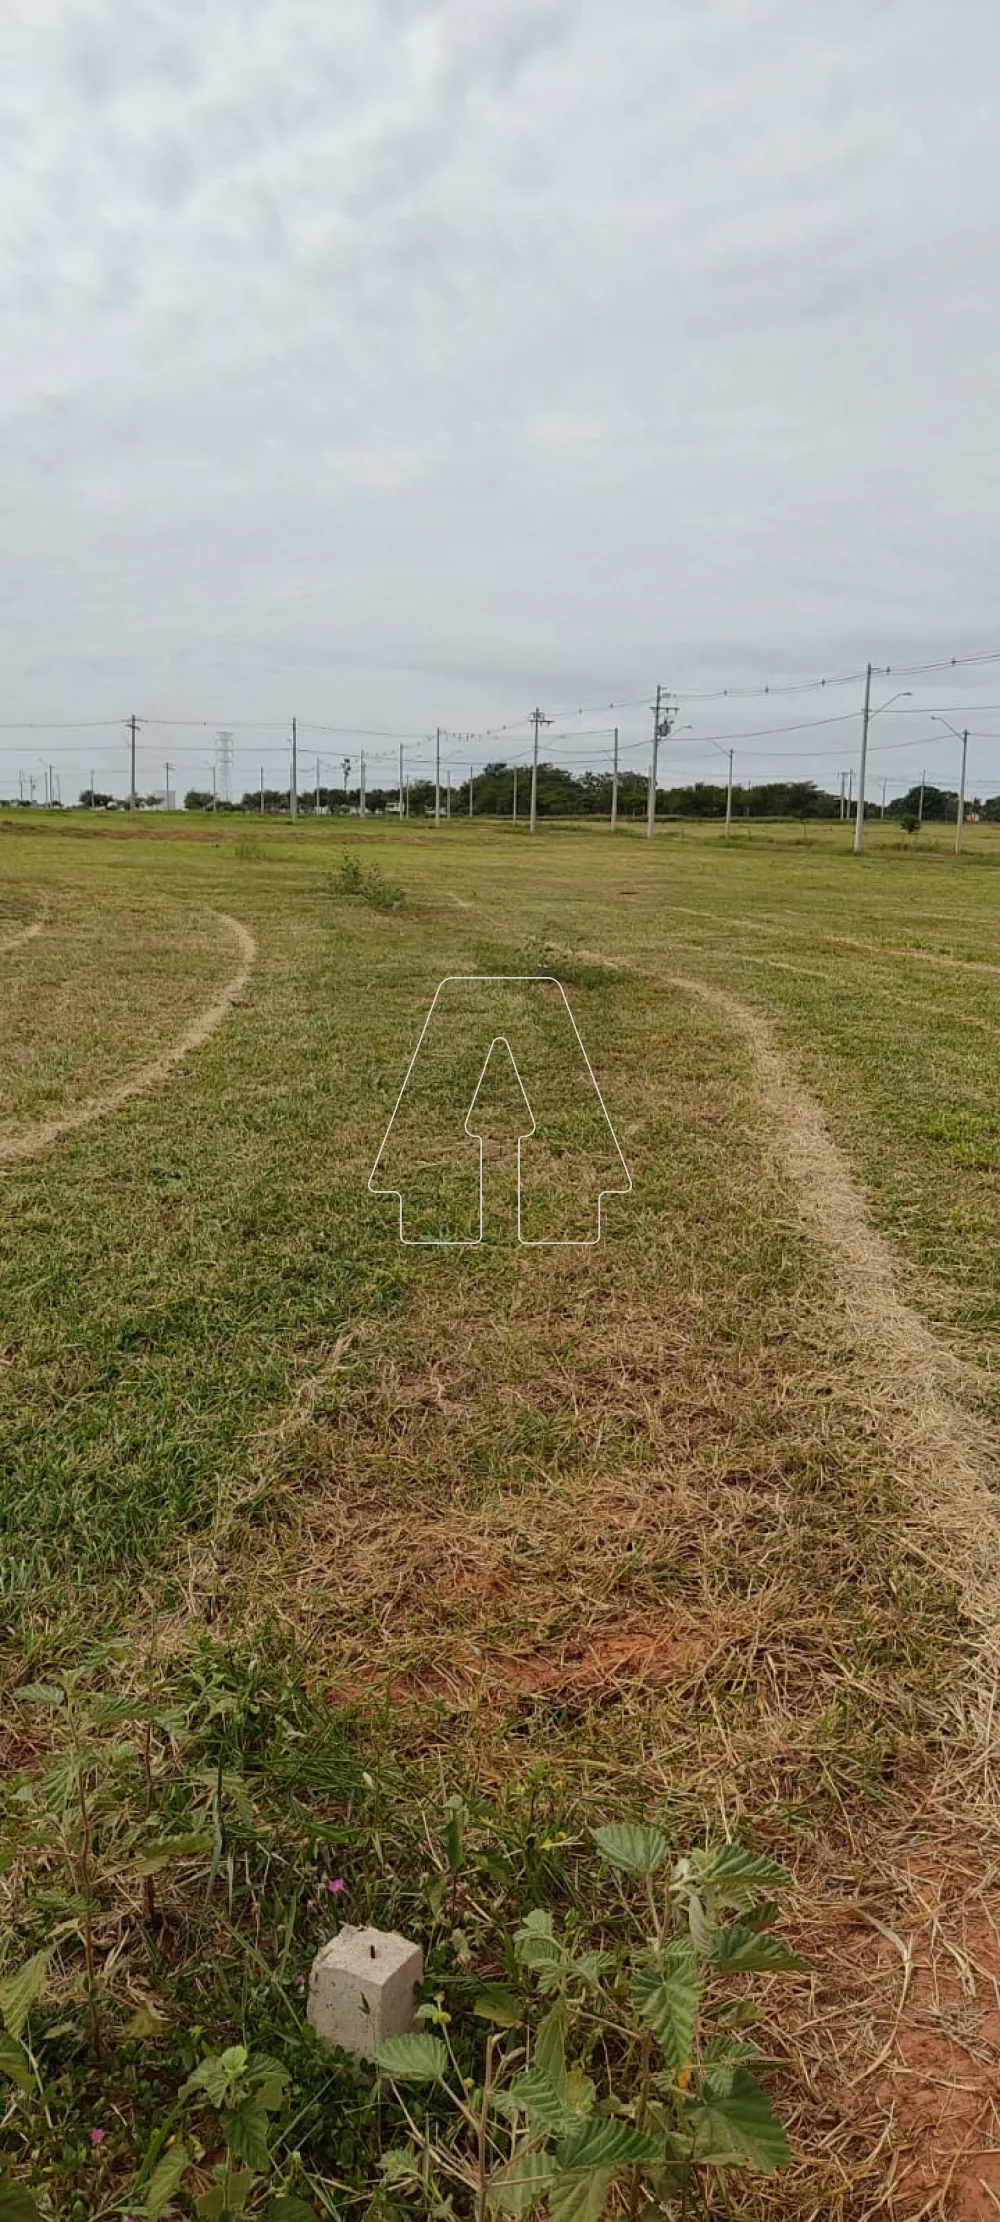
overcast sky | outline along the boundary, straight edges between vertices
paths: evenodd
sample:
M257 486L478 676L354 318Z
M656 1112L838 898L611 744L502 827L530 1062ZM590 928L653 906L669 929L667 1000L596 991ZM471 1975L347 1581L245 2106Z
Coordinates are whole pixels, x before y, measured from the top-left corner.
M687 774L721 767L706 738L841 714L844 725L744 741L743 767L829 777L855 753L858 689L722 706L693 703L691 692L1000 649L998 570L1000 295L997 285L1000 11L995 0L266 0L6 0L0 18L0 363L1 720L205 719L207 729L145 725L143 785L169 753L185 785L210 758L216 724L237 726L237 786L281 774L289 716L334 761L368 732L418 734L504 725L533 707L587 709L552 754L599 760L617 701L624 744L643 760L649 695L658 679L681 694L674 762ZM919 769L931 706L974 728L971 785L1000 791L1000 662L983 672L879 683L914 688L872 737L914 744L878 760L878 776ZM73 792L93 762L106 784L125 772L120 725L0 736L0 786L51 756ZM373 780L389 770L389 738L370 741ZM482 741L454 753L483 762L508 744Z

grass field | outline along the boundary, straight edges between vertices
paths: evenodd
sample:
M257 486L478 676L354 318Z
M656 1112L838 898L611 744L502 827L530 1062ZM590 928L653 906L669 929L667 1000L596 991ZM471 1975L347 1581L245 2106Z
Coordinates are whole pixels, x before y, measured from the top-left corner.
M760 1980L773 2094L793 2144L787 2173L710 2181L694 2211L757 2217L982 2216L1000 2211L1000 1936L997 1932L995 1378L1000 1349L1000 835L974 826L957 861L946 828L912 839L873 825L861 860L841 827L662 828L651 846L637 829L299 825L15 817L0 825L2 1322L0 1539L3 1976L54 1939L58 1948L30 2025L39 2081L10 2091L0 2156L60 2217L137 2212L136 2174L204 2040L257 2043L295 2077L294 2182L320 2213L368 2213L383 2123L364 2082L321 2056L304 2027L301 1979L338 1910L421 1936L442 1986L493 1970L504 1922L543 1902L595 1918L588 1829L622 1816L656 1819L678 1847L733 1835L787 1864L796 1880L784 1928L810 1972ZM445 974L554 973L564 984L633 1178L633 1195L608 1199L599 1248L532 1250L498 1234L477 1250L402 1247L394 1205L365 1185L432 995ZM82 1857L64 1806L31 1788L75 1735L98 1816ZM206 1846L158 1876L155 1920L135 1860L154 1807L160 1831L204 1830ZM447 1796L466 1799L473 1863L441 1901ZM348 850L400 892L382 908L342 883ZM76 1729L44 1691L88 1660ZM173 1063L169 1053L214 1009L211 1028Z

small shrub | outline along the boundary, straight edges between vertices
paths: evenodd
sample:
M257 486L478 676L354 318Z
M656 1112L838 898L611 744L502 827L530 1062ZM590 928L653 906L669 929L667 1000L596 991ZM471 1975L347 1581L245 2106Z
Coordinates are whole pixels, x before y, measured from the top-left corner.
M672 1861L668 1842L657 1827L623 1824L595 1830L597 1850L629 1899L630 1936L598 1950L558 1932L548 1909L533 1909L507 1939L505 1956L511 1982L481 1989L473 2010L491 2028L481 2072L470 2078L456 2047L443 1997L418 2009L422 2032L385 2041L377 2063L394 2088L411 2136L382 2157L386 2192L418 2199L420 2213L526 2217L542 2206L559 2222L595 2222L610 2209L687 2216L694 2189L706 2171L775 2172L790 2160L785 2133L753 2071L761 2058L745 2033L757 2016L745 1994L727 1995L727 1978L752 1972L783 1973L803 1966L767 1928L777 1909L772 1896L792 1879L775 1862L729 1843ZM408 2086L428 2086L435 2102L425 2110L408 2103Z
M347 852L342 859L335 884L340 894L379 910L396 910L402 905L403 891L387 882L378 867L373 865L366 870L353 852Z

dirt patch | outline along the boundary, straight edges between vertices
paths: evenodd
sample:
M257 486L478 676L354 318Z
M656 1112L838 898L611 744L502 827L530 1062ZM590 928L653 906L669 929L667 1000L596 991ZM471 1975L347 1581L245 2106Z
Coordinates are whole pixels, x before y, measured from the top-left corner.
M161 1055L107 1093L93 1099L56 1118L39 1123L21 1135L0 1140L0 1163L21 1161L42 1152L63 1137L117 1111L129 1100L148 1094L165 1079L186 1056L205 1045L225 1019L247 985L258 953L253 935L241 923L221 913L219 921L240 951L240 966L216 998L200 1012L177 1041Z
M385 1702L387 1693L394 1707L441 1703L449 1712L503 1715L522 1704L543 1701L571 1711L633 1702L644 1693L672 1685L676 1689L700 1677L725 1644L713 1640L713 1631L691 1627L670 1632L607 1631L582 1647L545 1651L534 1648L511 1652L466 1644L450 1647L447 1663L439 1662L386 1682L370 1667L358 1666L353 1676L332 1686L327 1693L331 1703L368 1707Z
M768 2001L775 2054L786 2054L799 2090L808 2089L822 2111L809 2115L809 2138L836 2150L844 2188L832 2211L851 2219L882 2215L897 2222L940 2216L943 2222L990 2222L1000 2210L1000 1944L993 1918L998 1873L981 1845L934 1813L924 1823L846 1839L824 1849L825 1871L800 1876L794 1940L813 1971L806 1989L779 1987Z
M47 922L47 910L37 919L27 925L0 936L0 953L6 953L25 944L40 935Z
M959 958L943 952L931 951L912 946L869 942L854 937L829 935L825 937L829 945L853 955L900 958L918 962L941 969L956 970L995 977L1000 976L1000 965L984 960Z
M971 1405L983 1386L974 1372L944 1347L896 1292L892 1251L870 1221L864 1196L814 1097L795 1080L763 1016L727 992L693 978L671 977L670 984L698 996L741 1033L750 1048L781 1164L793 1183L802 1217L833 1258L840 1300L874 1391L887 1411L912 1491L948 1547L937 1559L939 1569L960 1582L967 1609L980 1628L991 1680L1000 1667L1000 1519L996 1494L1000 1470L995 1433Z

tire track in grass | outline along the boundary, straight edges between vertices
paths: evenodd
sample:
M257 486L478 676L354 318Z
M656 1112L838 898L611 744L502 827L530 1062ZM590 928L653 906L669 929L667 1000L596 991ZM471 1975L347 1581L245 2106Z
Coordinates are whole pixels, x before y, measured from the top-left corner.
M940 1343L896 1288L892 1250L870 1220L865 1199L847 1158L832 1136L818 1101L800 1084L777 1045L768 1023L757 1011L725 990L689 976L664 976L666 984L700 999L742 1037L751 1053L780 1168L791 1181L802 1219L832 1260L838 1292L872 1388L891 1415L900 1464L917 1512L926 1515L914 1544L945 1579L959 1584L966 1610L979 1629L990 1694L984 1691L984 1768L987 1778L1000 1672L1000 1449L994 1428L964 1400L981 1396L987 1380ZM937 1547L927 1548L928 1522L940 1540Z
M41 934L48 920L48 912L46 908L38 918L26 926L0 938L0 954L6 953L19 947Z
M258 956L257 943L248 929L229 915L218 913L219 921L235 943L240 955L239 967L215 998L198 1013L182 1035L164 1053L112 1089L55 1118L37 1124L21 1135L0 1139L0 1164L23 1161L47 1149L60 1139L114 1113L128 1101L146 1095L162 1083L185 1057L204 1046L224 1021L246 987Z

